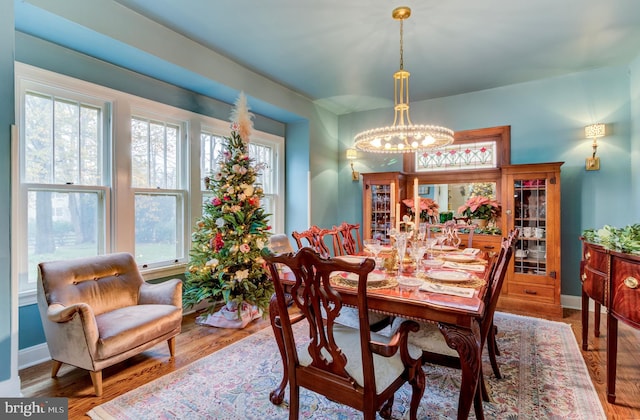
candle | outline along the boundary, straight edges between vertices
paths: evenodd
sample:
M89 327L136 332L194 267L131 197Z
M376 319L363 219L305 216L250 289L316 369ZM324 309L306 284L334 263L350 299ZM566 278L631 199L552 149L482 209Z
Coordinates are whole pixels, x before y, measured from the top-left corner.
M398 203L396 203L395 212L396 213L395 218L395 225L396 231L400 231L400 204Z
M396 213L395 214L396 206L396 184L393 180L391 183L391 197L389 202L391 209L391 216L392 220L395 217Z
M418 183L418 178L414 178L414 212L415 216L414 218L414 222L416 225L416 230L419 226L420 220L420 201Z

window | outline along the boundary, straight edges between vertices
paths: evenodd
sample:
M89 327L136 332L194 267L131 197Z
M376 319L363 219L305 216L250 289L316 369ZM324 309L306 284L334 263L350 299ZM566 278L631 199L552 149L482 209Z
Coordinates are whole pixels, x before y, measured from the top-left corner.
M183 187L183 182L180 169L181 141L183 129L180 124L136 116L131 119L131 154L132 186L135 197L135 251L136 261L147 266L151 266L168 262L181 260L185 255L184 236L184 217L187 192Z
M194 220L201 215L201 204L206 195L201 180L210 173L229 133L228 123L22 64L16 62L16 111L19 140L12 149L14 165L13 203L12 268L18 279L21 305L34 303L38 262L124 251L134 254L148 280L183 273L191 245L190 238ZM264 206L271 217L274 232L284 232L284 215L283 138L254 130L249 154L264 167L259 181L265 192Z
M473 142L472 143L456 144L432 151L416 152L416 172L439 171L443 170L447 171L470 170L490 168L496 168L496 141Z
M18 216L19 223L15 234L22 239L20 252L16 252L19 267L25 268L21 272L20 291L34 290L37 278L37 263L43 261L93 255L105 252L105 226L103 222L107 216L108 191L103 175L105 138L104 133L108 131L106 116L109 112L109 103L101 99L45 88L32 84L25 84L18 103L22 104L21 123L21 182L19 206L23 209Z
M261 133L254 133L249 144L249 157L254 160L253 164L260 168L256 183L262 186L264 195L261 205L269 216L269 223L274 233L284 233L284 178L281 174L284 163L283 151L284 143L282 138ZM222 135L213 134L211 129L201 132L201 166L202 180L214 172L217 160L220 153L225 150L226 138ZM201 182L203 200L212 197L211 193L205 189L204 182Z

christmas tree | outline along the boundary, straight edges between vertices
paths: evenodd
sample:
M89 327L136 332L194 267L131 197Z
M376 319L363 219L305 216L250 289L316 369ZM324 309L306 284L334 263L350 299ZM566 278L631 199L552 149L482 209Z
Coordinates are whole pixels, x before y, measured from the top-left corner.
M252 115L248 109L245 97L241 92L232 115L231 137L226 137L226 147L217 159L217 167L205 180L206 188L213 192L213 198L204 203L203 214L196 224L192 237L193 246L184 284L183 302L187 308L203 301L211 302L207 311L210 315L214 310L217 302L224 300L227 313L233 313L240 319L244 307L249 306L262 312L266 310L274 290L260 254L261 249L268 244L269 229L267 215L259 203L264 194L262 188L255 183L261 169L248 155L248 144L252 129Z

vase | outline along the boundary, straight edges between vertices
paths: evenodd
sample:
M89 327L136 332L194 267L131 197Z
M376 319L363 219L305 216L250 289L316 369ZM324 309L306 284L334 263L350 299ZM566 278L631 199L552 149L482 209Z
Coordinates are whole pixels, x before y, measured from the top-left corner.
M486 228L486 227L488 223L488 219L471 219L471 223L479 228L483 228L482 229Z

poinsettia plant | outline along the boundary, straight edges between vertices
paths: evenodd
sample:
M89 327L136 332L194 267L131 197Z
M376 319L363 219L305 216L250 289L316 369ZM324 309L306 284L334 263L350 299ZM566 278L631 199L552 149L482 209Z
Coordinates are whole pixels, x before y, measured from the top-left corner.
M437 218L439 210L439 206L433 199L422 197L420 197L420 220L424 222L429 220L431 218ZM412 216L415 208L414 199L410 198L402 201L407 207L407 213Z
M478 219L495 220L500 213L500 206L497 201L484 196L475 196L470 198L461 206L456 211L464 217L468 217L472 219Z

